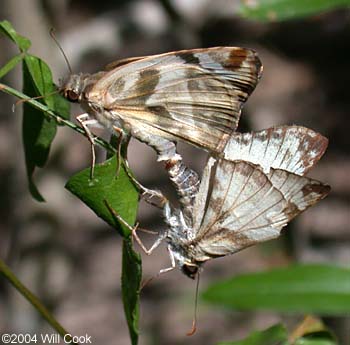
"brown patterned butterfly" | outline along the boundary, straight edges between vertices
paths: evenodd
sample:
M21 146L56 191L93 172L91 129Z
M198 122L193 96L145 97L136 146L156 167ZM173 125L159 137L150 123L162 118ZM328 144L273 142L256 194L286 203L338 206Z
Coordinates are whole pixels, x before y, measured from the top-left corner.
M185 50L151 56L131 58L117 61L107 66L106 70L95 74L81 74L71 75L60 85L60 91L70 102L79 102L86 113L79 116L78 120L85 130L93 145L93 137L88 126L101 125L120 135L121 139L130 135L154 148L158 154L158 161L164 161L177 190L176 178L181 171L195 182L191 185L196 185L198 175L181 164L181 157L176 151L176 141L181 140L212 152L221 152L230 136L235 130L238 124L242 106L254 89L262 73L262 65L257 55L253 50L236 47L216 47L214 48ZM194 187L195 192L199 189Z

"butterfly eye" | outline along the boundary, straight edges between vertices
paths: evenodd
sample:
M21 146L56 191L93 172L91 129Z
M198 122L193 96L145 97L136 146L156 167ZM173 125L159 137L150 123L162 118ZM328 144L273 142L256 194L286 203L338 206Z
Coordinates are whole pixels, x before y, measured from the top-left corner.
M68 90L66 94L66 97L69 101L73 102L77 102L79 99L79 94L72 90Z

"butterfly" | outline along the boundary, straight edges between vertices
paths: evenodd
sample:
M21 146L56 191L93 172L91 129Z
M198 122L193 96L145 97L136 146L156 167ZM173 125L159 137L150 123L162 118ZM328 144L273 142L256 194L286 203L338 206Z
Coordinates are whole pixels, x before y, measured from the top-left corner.
M193 205L177 208L172 207L168 201L164 206L164 217L168 227L162 231L153 246L148 251L143 245L134 228L132 234L148 255L164 240L166 240L172 265L168 268L161 270L162 273L178 267L189 277L194 279L202 264L211 259L232 254L258 243L278 237L283 227L296 216L328 195L330 186L304 176L319 160L327 148L328 140L321 135L307 128L296 126L283 126L250 133L233 133L224 150L224 157L210 157L205 167L198 191ZM186 207L191 207L191 212L187 212Z
M238 47L215 47L213 48L185 50L150 56L124 59L108 65L105 70L94 74L74 74L63 80L59 89L65 98L72 102L78 102L86 112L78 117L92 144L94 139L88 127L99 125L107 128L122 139L130 135L154 148L158 154L158 161L165 161L170 177L177 188L176 181L179 171L187 170L181 162L181 157L176 151L176 141L180 140L212 152L221 152L231 134L237 128L242 106L254 89L262 74L262 65L256 51ZM196 183L199 177L192 171L188 170L186 175L191 175Z

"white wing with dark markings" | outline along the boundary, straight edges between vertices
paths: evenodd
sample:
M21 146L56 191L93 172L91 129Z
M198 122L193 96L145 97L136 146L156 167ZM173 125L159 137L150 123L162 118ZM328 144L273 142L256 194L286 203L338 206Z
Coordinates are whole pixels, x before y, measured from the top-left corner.
M329 187L317 181L282 170L271 168L269 173L265 174L261 167L248 162L240 161L230 161L223 159L215 160L210 157L194 207L194 232L195 236L192 242L194 249L196 261L205 261L213 257L231 254L257 243L278 237L282 228L297 215L323 198L329 193Z
M317 162L323 156L328 144L328 139L310 129L299 126L282 126L271 128L256 132L246 133L233 133L228 141L224 151L224 157L229 160L243 160L260 165L265 173L269 172L270 168L281 169L300 175L306 174Z

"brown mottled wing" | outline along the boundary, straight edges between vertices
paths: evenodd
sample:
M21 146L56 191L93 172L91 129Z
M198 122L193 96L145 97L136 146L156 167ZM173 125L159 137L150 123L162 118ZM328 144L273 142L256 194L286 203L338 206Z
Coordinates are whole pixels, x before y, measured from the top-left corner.
M222 159L216 162L211 158L209 162L210 166L203 178L202 183L207 189L205 194L204 187L200 189L194 207L194 227L195 237L193 241L196 261L205 261L212 257L231 254L254 244L278 237L281 230L292 218L326 196L330 188L319 182L284 171L272 169L267 176L259 167L253 164L241 161L232 162Z
M212 151L220 150L227 137L236 129L239 119L242 105L254 89L260 77L262 70L261 62L255 52L248 49L232 47L219 47L215 48L186 50L147 57L127 64L109 72L95 84L88 97L93 101L95 96L104 94L104 98L100 101L105 109L110 111L134 128L140 130L145 129L152 134L156 134L171 139L181 139Z
M248 133L233 133L226 145L224 152L224 157L229 160L244 160L261 166L264 171L268 173L270 168L281 169L300 175L306 174L317 162L323 156L328 144L328 139L310 129L299 126L282 126L271 128L256 132Z

